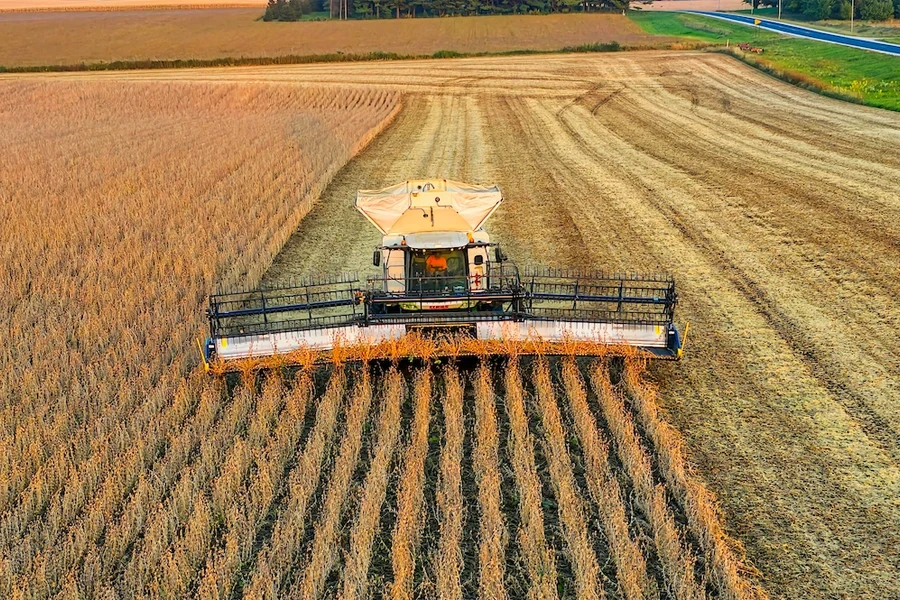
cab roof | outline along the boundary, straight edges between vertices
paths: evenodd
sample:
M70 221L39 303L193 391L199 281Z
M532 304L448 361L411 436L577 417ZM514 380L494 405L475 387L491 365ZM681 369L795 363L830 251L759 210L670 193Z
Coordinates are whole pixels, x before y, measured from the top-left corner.
M468 238L466 234L462 232L424 232L420 233L408 234L405 236L406 244L411 249L454 249L465 247L468 242Z

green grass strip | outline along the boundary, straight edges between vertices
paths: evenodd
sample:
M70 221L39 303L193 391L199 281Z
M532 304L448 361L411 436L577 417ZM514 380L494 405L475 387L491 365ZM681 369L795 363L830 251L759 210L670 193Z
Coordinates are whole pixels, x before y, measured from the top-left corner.
M877 107L900 111L900 61L897 57L839 45L785 36L776 33L698 15L667 12L631 14L631 18L647 33L680 37L684 39L702 41L714 46L730 46L729 50L718 48L763 71L793 84L836 98ZM764 49L764 54L745 54L734 47L743 41Z

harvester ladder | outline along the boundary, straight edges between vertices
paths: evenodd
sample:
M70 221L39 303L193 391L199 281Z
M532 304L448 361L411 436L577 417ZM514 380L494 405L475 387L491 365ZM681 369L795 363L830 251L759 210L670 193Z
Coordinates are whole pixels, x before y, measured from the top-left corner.
M624 280L620 280L619 285L618 296L618 300L616 312L621 312L622 308L624 293Z
M578 296L578 291L580 280L579 278L576 278L574 287L573 300L572 309L574 312L577 308Z

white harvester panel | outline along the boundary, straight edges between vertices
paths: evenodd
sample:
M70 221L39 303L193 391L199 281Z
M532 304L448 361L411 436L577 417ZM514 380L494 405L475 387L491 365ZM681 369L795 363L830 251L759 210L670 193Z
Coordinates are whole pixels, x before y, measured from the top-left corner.
M611 345L625 345L646 348L666 348L668 340L666 327L658 325L644 325L586 322L550 321L509 322L495 321L480 322L476 324L477 339L562 342L570 340L600 343Z
M279 354L283 355L302 348L324 351L329 350L340 344L345 345L359 343L367 343L374 344L400 338L407 333L405 325L380 324L366 327L352 325L322 329L253 335L249 336L216 339L216 355L225 360L233 359L260 358Z
M502 202L502 194L497 186L479 186L443 179L413 180L378 190L360 190L357 195L356 208L384 234L405 234L428 231L466 232L479 230Z

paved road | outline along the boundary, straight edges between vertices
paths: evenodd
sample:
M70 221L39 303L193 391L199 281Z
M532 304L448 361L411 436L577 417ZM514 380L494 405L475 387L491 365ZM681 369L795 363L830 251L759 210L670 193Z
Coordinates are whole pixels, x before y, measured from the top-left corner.
M900 45L863 38L832 33L792 24L766 19L758 19L762 22L758 26L763 29L794 36L879 52L896 56L900 56ZM744 15L703 11L687 11L693 13L753 26L755 17Z

